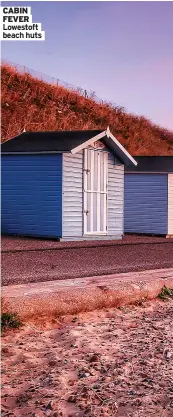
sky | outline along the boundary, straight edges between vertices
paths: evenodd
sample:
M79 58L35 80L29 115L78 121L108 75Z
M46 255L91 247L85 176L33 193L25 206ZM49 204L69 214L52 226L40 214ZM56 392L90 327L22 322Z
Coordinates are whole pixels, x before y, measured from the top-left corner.
M71 84L95 91L98 97L124 107L130 113L144 116L160 125L173 130L173 2L127 2L123 1L83 2L36 1L32 2L23 0L22 2L2 2L0 6L31 6L33 22L42 24L42 28L45 32L45 41L2 41L2 59L26 66L32 69L66 81Z

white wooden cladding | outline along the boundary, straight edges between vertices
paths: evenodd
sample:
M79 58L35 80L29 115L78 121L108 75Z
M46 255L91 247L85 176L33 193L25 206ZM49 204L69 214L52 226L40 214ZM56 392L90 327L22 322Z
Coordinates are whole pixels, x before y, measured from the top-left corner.
M106 152L90 149L85 149L84 152L84 234L107 234L107 179L108 153Z
M169 174L168 177L168 234L173 235L173 174Z
M107 234L100 233L100 234L93 233L93 234L84 234L84 219L89 216L84 216L83 212L84 206L84 184L85 176L83 171L84 165L84 152L83 150L76 154L66 153L63 154L63 208L62 213L63 219L62 232L63 240L73 240L84 239L89 240L94 238L97 239L114 238L120 238L123 234L123 220L124 216L123 212L124 186L124 166L119 164L119 162L112 153L108 151L108 164L107 185L108 183L107 192ZM103 194L100 194L100 198L104 198ZM101 187L103 187L103 177L102 179ZM103 153L104 150L100 151Z

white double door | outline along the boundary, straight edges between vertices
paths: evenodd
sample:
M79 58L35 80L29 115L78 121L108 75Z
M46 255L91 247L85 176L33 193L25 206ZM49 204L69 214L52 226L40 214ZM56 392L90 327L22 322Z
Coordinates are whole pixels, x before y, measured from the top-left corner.
M84 152L84 217L84 234L107 234L107 169L108 161L107 163L108 156L107 152L97 150L89 149L85 149Z

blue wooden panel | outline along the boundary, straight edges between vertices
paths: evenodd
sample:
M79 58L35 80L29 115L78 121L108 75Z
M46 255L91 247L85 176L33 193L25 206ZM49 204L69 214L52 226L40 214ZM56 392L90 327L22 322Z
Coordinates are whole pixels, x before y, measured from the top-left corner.
M125 174L125 205L124 209L125 213L125 232L153 234L167 234L168 230L168 180L166 174Z
M2 182L1 191L2 195L1 199L2 203L2 233L7 234L13 234L50 237L62 237L62 154L43 154L41 155L2 155L1 167L2 171Z

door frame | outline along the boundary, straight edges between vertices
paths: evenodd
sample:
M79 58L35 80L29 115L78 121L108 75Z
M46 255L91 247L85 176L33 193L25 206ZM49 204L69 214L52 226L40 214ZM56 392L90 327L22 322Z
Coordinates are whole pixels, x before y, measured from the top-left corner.
M89 149L85 148L83 152L83 236L106 236L108 233L108 152L101 149L93 149L89 148ZM106 192L94 191L96 192L100 195L101 193L105 195L104 206L104 231L93 231L93 230L89 232L87 230L87 218L86 214L87 206L87 193L90 192L92 197L94 192L93 188L92 177L91 178L91 190L87 190L87 177L86 173L87 167L87 150L94 151L90 154L94 156L94 152L101 152L107 155L105 159L106 159L106 163L104 166L104 172L106 175L106 181L105 186ZM93 169L93 158L91 158L91 165ZM97 206L97 217L98 215L98 204ZM105 177L104 175L104 179L105 181ZM91 203L93 200L92 198Z

